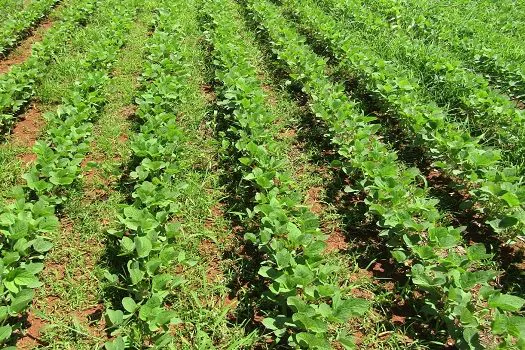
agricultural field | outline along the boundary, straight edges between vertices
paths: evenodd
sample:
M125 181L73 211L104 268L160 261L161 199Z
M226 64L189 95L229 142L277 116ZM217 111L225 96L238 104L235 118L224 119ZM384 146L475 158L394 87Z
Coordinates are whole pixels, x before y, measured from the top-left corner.
M370 349L374 350L473 349L525 350L525 17L525 2L509 0L0 0L0 349L183 349Z

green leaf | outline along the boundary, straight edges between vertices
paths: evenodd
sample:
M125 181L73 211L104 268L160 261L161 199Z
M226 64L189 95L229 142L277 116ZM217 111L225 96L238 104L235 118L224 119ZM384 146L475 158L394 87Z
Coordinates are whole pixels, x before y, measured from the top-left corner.
M520 201L516 194L509 192L506 193L499 198L501 198L511 207L516 207L520 205Z
M155 323L159 325L164 325L170 323L172 319L175 319L177 315L175 311L167 310L163 310L159 312L158 312L155 317Z
M498 312L496 312L493 318L491 326L492 330L492 333L497 335L500 334L504 334L508 332L508 317L502 313Z
M145 237L135 237L135 246L138 256L138 257L143 258L147 257L150 253L152 249L152 244L149 238Z
M394 250L393 252L392 250L392 255L395 260L399 263L400 263L404 262L407 258L406 254L403 251L399 250Z
M302 235L302 233L300 229L294 224L290 222L287 223L288 238L292 243L297 244L299 237L303 236Z
M516 337L521 339L525 338L525 317L517 316L511 316L508 321L508 325L509 333Z
M461 308L460 320L463 326L468 327L474 327L474 328L478 326L478 322L475 316L465 307Z
M20 254L17 252L10 252L6 251L2 260L3 264L6 266L8 266L15 262L17 262L20 258Z
M117 283L118 281L118 276L115 274L111 274L108 270L104 270L103 274L104 278L105 278L111 283Z
M161 300L158 296L154 295L149 299L148 299L146 303L140 307L139 312L139 318L142 320L147 321L154 318L159 310L161 304Z
M14 277L14 282L19 285L31 287L29 288L36 288L40 286L41 284L38 279L35 275L28 271L23 271L18 273L17 273L15 279Z
M307 311L309 307L302 299L297 296L291 296L287 298L287 303L291 308L294 312L303 312L303 313Z
M42 263L29 263L25 265L25 269L31 273L36 275L44 269L44 264Z
M104 344L106 349L109 350L125 350L125 344L124 339L120 336L115 339L111 341L109 341Z
M477 329L475 328L465 328L463 331L463 337L471 349L480 349L481 347L479 341L479 333Z
M301 348L308 349L323 349L321 350L331 349L330 343L328 341L324 336L309 333L303 332L296 335L296 341L300 346Z
M284 268L288 267L291 259L292 258L290 253L288 249L280 249L275 256L276 264L277 262L278 267L283 268Z
M3 226L10 226L14 224L16 220L16 216L14 214L10 213L4 213L0 215L0 225Z
M1 323L6 320L9 315L9 310L7 306L0 306L0 323Z
M147 272L150 276L154 276L155 275L157 270L160 266L162 263L161 259L157 258L153 258L149 260L148 260L146 264L146 268Z
M307 314L301 313L295 313L292 317L293 321L301 328L309 332L320 333L326 333L328 330L328 326L327 322L321 319L313 317Z
M53 244L49 241L42 238L37 238L33 243L33 248L39 253L44 253L50 250L53 246Z
M134 313L138 307L136 303L133 299L129 297L125 297L122 301L122 306L123 304L124 309L130 313Z
M271 330L278 330L279 328L276 323L274 318L269 317L265 317L262 322L263 325L267 328Z
M325 249L326 249L327 245L327 243L323 241L318 240L308 245L304 250L304 254L309 257L316 257L322 254Z
M124 315L122 311L120 310L113 310L109 309L108 308L107 313L109 320L113 326L118 326L122 324L124 319Z
M9 339L12 333L12 327L8 325L6 325L1 327L0 328L0 343L4 343L5 341Z
M161 274L153 277L152 282L152 290L156 292L159 291L164 290L168 284L170 282L173 280L173 276L168 274Z
M304 265L298 265L293 269L294 271L294 277L295 283L304 287L310 284L314 279L314 275L312 271L308 266Z
M337 340L339 341L344 348L346 350L351 350L355 349L355 345L354 340L352 337L348 336L339 336Z
M480 261L482 260L491 258L491 254L486 253L486 248L484 244L475 244L473 245L468 247L467 250L467 256L470 260L475 261Z
M135 247L135 244L132 239L126 236L122 237L122 238L120 242L120 246L124 254L128 254L134 251Z
M488 303L490 307L494 308L498 308L505 311L518 311L522 308L525 303L525 299L515 296L507 294L495 294L490 297Z
M59 222L57 217L53 215L54 216L49 216L42 218L41 219L38 224L38 230L41 232L52 233L57 231L59 226Z
M514 226L519 223L519 219L513 216L505 216L499 223L498 227L502 229L506 229Z
M333 317L336 322L345 322L351 317L359 316L363 316L369 309L370 305L366 300L358 298L351 298L349 299L335 302L335 298L333 305Z
M128 267L128 272L129 270L132 285L136 285L137 284L141 281L143 280L145 273L138 268L132 267Z
M282 316L277 316L276 318L266 317L263 319L262 324L267 328L273 331L277 336L284 334L286 331L286 325L290 320L289 318Z
M14 313L20 313L27 308L27 307L34 297L34 290L30 289L25 289L21 291L20 291L12 301L10 307L10 311Z

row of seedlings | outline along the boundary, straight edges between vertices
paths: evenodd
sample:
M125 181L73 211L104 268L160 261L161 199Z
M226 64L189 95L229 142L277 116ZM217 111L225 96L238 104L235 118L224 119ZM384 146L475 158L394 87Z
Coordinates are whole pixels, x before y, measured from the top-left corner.
M32 2L27 8L22 11L18 12L0 25L0 56L4 55L17 44L32 27L45 17L58 2L60 0L37 0Z
M118 51L123 45L127 33L133 21L136 6L134 0L118 1L110 0L100 10L101 21L107 24L101 32L96 33L83 61L83 67L76 82L55 112L46 115L47 127L47 136L36 142L33 150L36 155L35 162L24 176L26 186L14 188L12 201L0 204L0 247L1 251L0 270L0 279L2 283L0 290L0 343L10 342L19 332L13 333L14 329L19 330L24 327L22 316L28 308L35 294L34 290L42 285L37 276L44 266L42 261L46 252L52 249L53 244L46 238L48 234L58 230L59 222L56 212L59 207L67 198L68 190L81 175L81 165L88 152L93 127L92 123L99 113L105 102L103 86L108 82L111 65L116 59Z
M525 99L525 55L520 46L520 39L506 34L501 29L503 23L498 23L498 30L494 30L487 26L484 17L489 17L493 14L488 15L476 6L477 2L470 3L470 9L466 9L459 6L432 6L430 2L422 0L411 1L374 0L367 3L371 10L386 15L395 30L402 31L413 37L418 37L429 43L436 43L452 52L472 68L489 78L492 84L508 93L513 97L521 100Z
M403 128L413 136L417 145L423 147L434 162L433 166L441 169L456 182L457 187L467 190L477 204L472 207L487 217L487 222L494 231L513 235L525 233L525 191L519 171L516 167L504 167L501 163L501 150L485 147L481 143L481 137L473 137L459 125L451 121L444 110L429 102L423 98L419 84L405 75L403 71L389 62L383 60L365 47L356 45L334 18L324 13L318 7L310 6L306 0L295 9L300 19L315 35L325 42L340 61L340 66L358 79L363 88L377 98L386 110L396 115L402 124Z
M160 349L174 347L173 326L181 322L176 311L170 308L170 298L176 295L175 290L184 283L184 279L176 273L178 265L187 263L184 252L175 249L174 241L183 237L175 218L182 208L179 197L186 186L180 164L187 161L183 150L188 138L179 123L180 104L186 99L191 57L185 40L190 23L184 20L185 13L195 11L194 4L184 1L175 3L168 0L158 1L152 24L153 32L147 44L147 59L142 76L143 89L135 101L138 106L136 116L141 124L138 133L131 139L130 146L135 166L129 177L129 185L133 186L132 202L124 205L118 216L119 228L110 232L117 242L119 261L116 270L105 272L106 278L118 295L118 299L106 312L110 322L113 339L105 344L107 350L120 350L128 348L140 348L149 344Z
M354 342L342 328L349 318L363 316L369 308L368 302L363 299L346 297L347 290L336 285L335 279L337 268L325 258L326 238L319 229L318 218L302 204L301 195L295 191L297 186L291 176L287 159L279 155L279 146L272 128L278 117L269 112L265 103L266 97L253 64L253 57L238 25L232 21L238 15L230 0L215 0L205 3L205 13L209 21L208 39L212 46L220 106L224 109L224 119L229 126L222 142L230 145L232 157L238 161L236 169L243 176L239 186L245 186L253 191L253 207L247 208L247 216L254 225L254 231L246 233L245 238L256 246L263 256L259 273L265 280L264 298L272 305L265 312L263 323L276 337L278 343L287 341L289 346L300 348L327 349L338 344L350 348Z
M475 134L484 134L485 139L501 148L505 153L505 159L517 165L522 165L525 154L525 134L521 126L525 121L525 111L519 110L514 102L507 97L491 87L489 81L481 75L471 71L459 60L436 45L408 36L405 32L392 30L389 23L376 13L363 6L361 0L324 0L320 2L324 9L347 25L347 33L351 33L354 40L363 40L363 36L380 51L383 58L394 59L408 69L416 70L426 89L439 104L451 108L455 117L460 121L467 122ZM295 7L297 0L286 1L287 7Z
M22 64L13 66L10 71L0 76L0 137L5 137L16 121L16 117L27 104L35 92L36 83L42 78L47 70L47 66L53 62L56 54L63 46L65 41L82 25L86 24L97 7L100 0L73 0L70 6L61 11L61 17L46 34L41 42L35 43L32 48L32 55Z
M265 1L249 2L249 9L253 11L254 19L268 35L275 55L283 62L292 79L303 86L303 90L310 98L309 107L314 114L328 126L331 140L338 150L342 168L349 174L363 178L354 190L365 192L370 214L377 218L377 225L381 228L393 257L401 264L410 267L411 281L424 295L427 313L439 319L447 326L449 334L461 346L467 348L481 348L481 336L489 332L501 339L501 347L523 346L525 339L525 333L522 329L525 319L513 313L519 311L525 303L525 299L502 293L491 285L497 273L488 269L490 257L482 244L467 246L461 240L461 229L444 225L442 216L436 208L437 200L428 197L428 189L420 187L420 174L417 169L404 167L397 159L397 154L388 149L377 133L381 125L374 123L375 118L365 115L358 109L358 105L346 96L344 87L340 84L333 84L326 74L327 64L306 45L304 40L287 22L275 6Z

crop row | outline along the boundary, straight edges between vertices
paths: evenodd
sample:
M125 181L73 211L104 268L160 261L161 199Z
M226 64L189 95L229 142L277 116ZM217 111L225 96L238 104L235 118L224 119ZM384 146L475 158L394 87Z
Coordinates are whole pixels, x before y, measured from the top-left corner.
M337 147L342 168L351 175L363 177L357 190L366 192L369 212L376 217L395 259L411 269L411 281L424 292L426 311L446 324L450 334L462 347L479 348L480 335L490 329L494 335L502 336L502 346L523 345L525 335L521 329L525 319L511 314L524 306L525 300L511 295L504 294L491 287L491 282L498 273L484 268L490 257L482 244L464 246L461 237L461 228L441 226L442 217L436 208L437 201L427 197L427 189L418 186L419 172L415 169L406 169L397 160L397 155L391 151L381 142L377 132L380 126L372 122L376 119L365 115L357 109L358 105L347 98L342 85L332 83L326 75L327 67L326 61L316 55L304 44L305 40L290 26L275 6L265 1L249 2L249 8L253 13L254 19L267 34L275 54L295 81L303 86L303 90L310 98L310 107L313 113L328 126L332 143Z
M470 14L473 13L477 14L478 19L484 22L487 30L492 30L514 38L523 40L525 37L525 29L524 27L525 21L517 16L513 15L516 13L523 13L525 9L524 3L506 0L496 3L489 1L483 1L471 4L470 9L468 6L465 12ZM463 8L457 10L463 11Z
M0 344L9 341L14 329L20 329L24 326L22 320L19 316L24 314L34 296L34 289L42 286L37 274L45 267L42 262L45 252L51 249L53 245L46 237L51 232L58 230L58 219L55 213L57 206L67 200L67 191L81 175L81 164L89 150L89 143L92 130L92 123L104 104L105 99L103 87L109 79L108 72L132 22L134 11L131 1L108 1L101 9L102 20L108 24L92 38L91 44L82 63L83 69L78 74L78 80L68 92L56 112L47 114L47 136L36 143L33 150L38 158L24 176L27 184L14 190L13 201L0 206L0 243L2 259L0 261L1 284L0 289Z
M33 26L49 13L52 8L59 0L39 0L35 1L32 1L30 5L25 9L17 13L0 25L0 56L5 55L7 51L13 47Z
M516 98L521 99L525 98L525 56L520 47L521 42L503 33L499 30L493 30L488 27L482 17L487 15L481 10L476 9L474 14L470 16L455 6L432 6L431 2L419 0L409 1L375 0L366 4L373 10L387 15L396 30L403 31L414 37L419 37L428 42L436 42L452 51L472 67L490 78L493 84Z
M355 44L334 18L327 15L309 1L305 1L294 8L300 20L316 37L325 42L340 62L340 67L356 78L364 89L380 102L385 110L395 115L401 123L403 129L413 136L417 145L424 148L436 167L441 169L452 179L457 179L458 185L466 189L476 202L475 208L488 218L487 223L497 232L507 232L515 235L525 233L525 211L523 207L525 192L518 169L514 167L501 167L501 150L484 147L481 143L480 137L473 137L459 125L450 120L445 111L431 102L425 101L419 84L405 75L403 71L393 64L382 59L366 47Z
M185 40L189 23L183 20L183 14L191 10L191 5L186 2L176 3L166 0L156 2L157 11L153 20L154 31L147 44L147 59L142 76L143 90L136 100L138 107L136 115L141 124L139 132L132 138L130 146L136 167L130 174L130 180L134 187L132 194L133 203L124 205L118 217L119 229L111 231L118 241L119 256L122 262L114 273L106 272L106 278L124 294L118 304L106 310L115 338L105 344L107 350L118 350L145 344L154 344L156 348L165 348L174 341L169 328L180 321L176 311L169 308L169 298L176 294L173 290L182 284L184 279L175 272L175 265L185 263L184 254L174 249L174 240L181 238L180 225L174 222L174 217L180 210L180 191L186 185L182 177L179 164L185 160L182 148L187 139L178 123L179 107L186 95L190 61L185 52L188 44Z
M449 106L459 122L467 120L477 134L483 134L485 139L494 143L504 150L507 159L517 165L521 165L525 152L525 135L521 126L525 121L525 112L518 109L509 99L489 86L489 82L482 76L473 72L465 67L464 63L435 44L424 42L401 31L392 30L389 23L376 13L371 11L358 0L322 0L322 7L347 24L345 32L355 40L366 40L380 52L383 58L395 59L409 69L416 69L425 85L425 89L430 92L440 105Z
M331 343L338 342L350 347L353 339L341 331L334 335L330 328L337 329L351 317L362 316L368 309L368 302L363 299L346 297L344 291L335 283L335 272L339 269L324 258L325 237L320 231L317 217L303 205L285 158L280 156L273 128L278 116L271 114L265 104L266 97L254 66L251 51L243 37L242 30L230 19L239 16L229 0L214 0L206 3L205 12L210 20L208 38L212 46L219 99L228 128L224 135L223 144L229 144L232 158L238 162L234 169L243 177L239 186L246 188L254 205L247 208L247 216L254 225L244 237L259 249L262 261L258 273L266 280L263 295L270 307L262 323L274 333L278 341L288 341L289 346L317 349L329 348Z
M16 117L34 94L34 88L36 83L45 74L47 67L53 60L56 53L64 46L64 41L72 35L79 25L83 25L88 21L98 5L99 0L90 0L84 1L78 0L74 0L70 7L65 8L61 13L61 19L47 32L42 41L33 45L31 56L24 63L12 67L10 71L5 74L0 76L0 138L9 131L16 121Z

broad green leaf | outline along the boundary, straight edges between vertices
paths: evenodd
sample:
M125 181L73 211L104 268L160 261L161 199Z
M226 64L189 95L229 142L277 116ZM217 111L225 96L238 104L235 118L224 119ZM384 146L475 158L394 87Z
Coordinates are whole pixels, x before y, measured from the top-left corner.
M492 333L497 335L500 334L504 334L508 332L508 317L502 313L500 312L496 312L493 318L491 326L492 330Z
M479 342L479 333L477 329L476 328L468 327L463 330L463 337L469 346L473 349L480 349L482 348Z
M311 334L311 333L302 332L297 334L295 338L297 343L299 344L301 348L310 349L315 349L324 350L331 349L330 343L328 341L324 336L320 335Z
M170 323L172 319L175 319L177 315L175 311L167 310L163 310L161 311L156 313L155 319L155 323L159 325L164 325Z
M17 272L14 282L19 285L27 286L33 288L39 287L41 284L38 279L35 275L28 271L22 271L18 273Z
M353 338L349 336L339 336L337 340L339 341L344 348L346 350L352 350L356 348Z
M519 316L510 316L508 322L508 328L510 333L514 336L522 339L525 338L525 317Z
M160 291L166 289L168 283L172 281L173 280L173 276L168 274L161 274L153 277L152 282L152 290L155 291Z
M139 318L145 321L147 321L154 318L157 313L160 312L161 300L158 296L154 294L154 295L150 297L151 298L146 301L146 303L141 306L139 310Z
M318 333L326 333L328 330L328 326L327 322L321 319L313 317L307 314L299 313L295 313L292 317L293 321L301 328L309 332Z
M111 341L109 341L104 344L106 349L107 350L125 350L125 344L124 339L120 336L115 339Z
M141 281L143 280L145 273L139 269L134 267L128 267L128 272L129 270L132 285L136 285L137 284Z
M520 205L520 200L514 193L508 192L506 193L499 198L501 198L511 207L516 207Z
M525 303L525 299L515 296L507 294L495 294L490 297L488 301L489 306L494 308L498 308L505 311L518 311L522 308Z
M24 289L18 293L12 301L10 306L9 307L11 312L16 313L20 313L26 309L29 304L33 300L34 296L35 293L33 289Z
M395 260L399 263L400 263L404 262L407 258L406 254L403 251L399 250L394 250L393 252L392 250L392 255Z
M9 339L12 333L12 327L8 325L3 325L5 326L0 327L0 343L2 343Z
M122 301L122 306L123 304L124 309L130 313L134 313L138 307L136 303L133 299L129 297L125 297Z
M478 322L475 316L465 307L463 307L461 311L460 318L460 320L463 326L472 327L476 328L477 326L478 328Z
M351 317L362 316L368 311L370 306L368 301L358 298L350 298L333 304L333 319L337 322L345 322Z
M322 254L325 249L326 249L327 243L323 241L318 240L308 245L304 250L304 254L309 257L316 257Z
M294 273L294 277L295 283L304 287L310 284L314 279L314 275L312 271L308 266L304 265L298 265L293 269Z
M135 237L135 246L138 256L138 257L143 258L147 257L150 253L152 249L152 244L149 238L145 237Z
M486 253L486 248L484 244L475 244L473 245L468 247L467 250L467 255L470 260L475 261L480 261L482 260L491 258L491 254Z
M57 231L59 227L59 222L57 217L53 215L54 216L48 216L44 218L41 219L38 224L38 230L41 232L52 233Z
M132 239L126 236L124 236L120 241L120 245L122 250L124 254L128 254L134 251L135 247L135 244Z
M0 306L0 323L1 323L7 319L9 311L7 306Z
M124 315L122 311L120 310L114 310L108 309L107 312L108 317L110 321L113 326L118 326L122 324L124 319Z
M277 262L278 267L283 268L284 268L288 267L291 259L292 258L290 252L286 249L280 249L275 256L276 264Z
M287 303L291 308L294 312L307 312L307 311L309 307L302 299L296 296L291 296L287 298Z
M42 238L37 238L33 243L33 247L36 251L40 253L44 253L50 250L53 246L53 244L49 241Z

